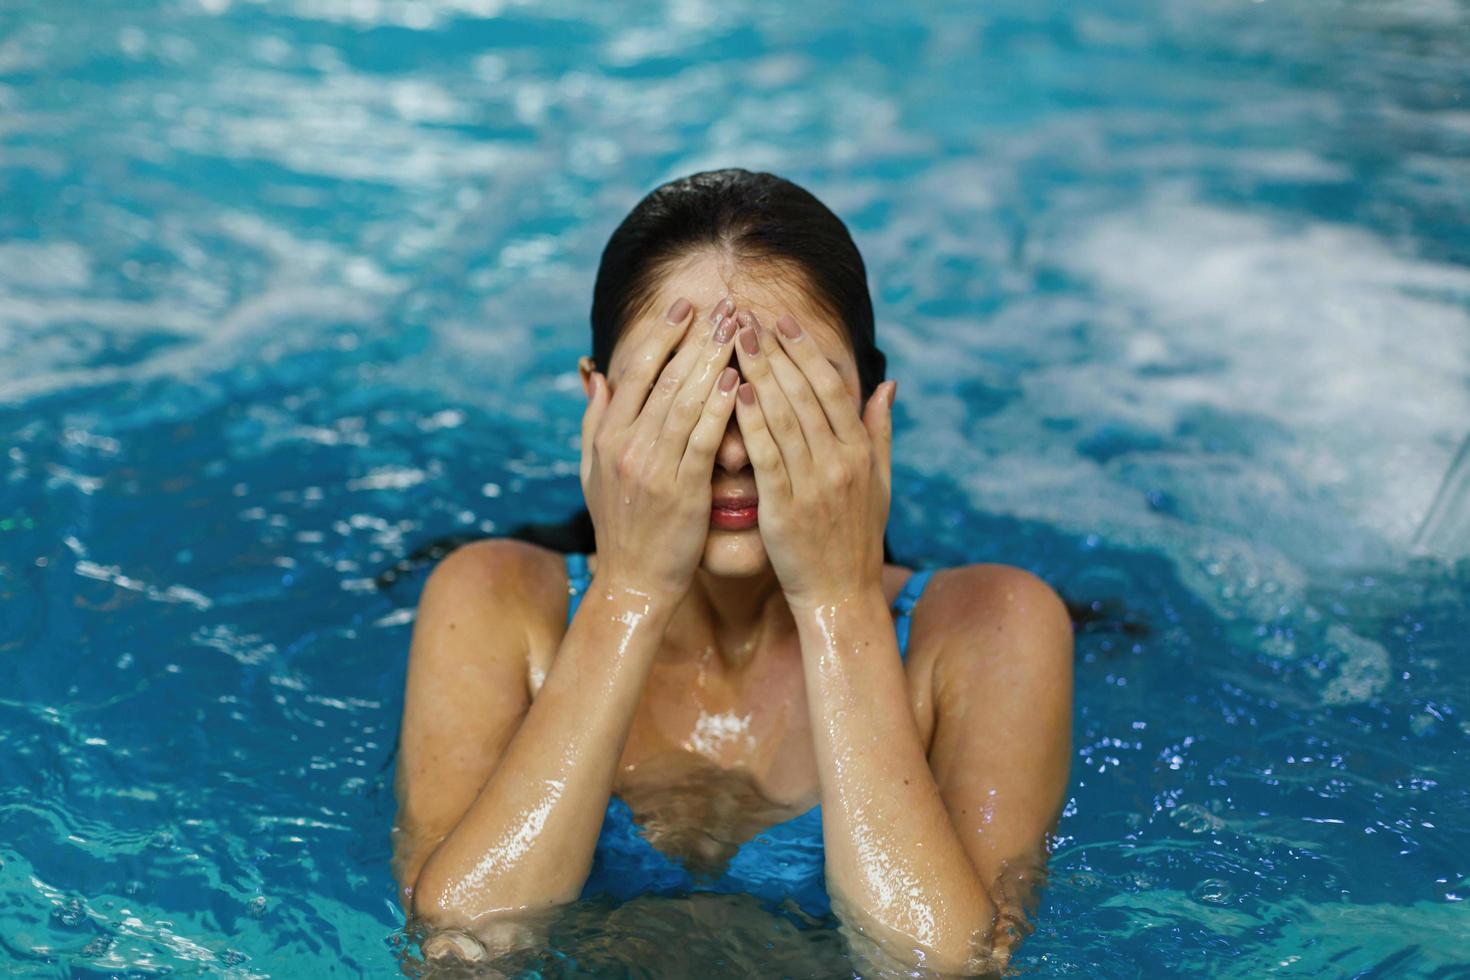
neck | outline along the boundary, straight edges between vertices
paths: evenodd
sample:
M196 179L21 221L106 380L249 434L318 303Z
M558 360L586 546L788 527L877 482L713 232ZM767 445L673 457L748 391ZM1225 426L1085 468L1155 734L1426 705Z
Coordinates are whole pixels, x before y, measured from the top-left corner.
M735 673L743 671L755 658L763 640L771 636L773 628L778 628L791 618L774 572L769 566L757 575L737 577L714 576L701 569L696 571L693 583L684 603L685 610L695 622L689 624L707 638L706 629L712 631L714 645L725 671Z

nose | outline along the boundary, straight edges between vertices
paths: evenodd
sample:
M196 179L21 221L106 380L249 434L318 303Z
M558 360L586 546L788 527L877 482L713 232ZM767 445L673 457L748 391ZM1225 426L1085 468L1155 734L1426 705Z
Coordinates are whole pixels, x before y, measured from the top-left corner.
M716 465L731 475L739 474L749 467L750 461L738 425L737 417L732 413L716 453Z

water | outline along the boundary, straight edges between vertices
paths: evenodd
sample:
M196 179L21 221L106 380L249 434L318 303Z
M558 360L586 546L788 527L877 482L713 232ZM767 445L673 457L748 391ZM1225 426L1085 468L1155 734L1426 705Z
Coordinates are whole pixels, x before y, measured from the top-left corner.
M372 577L428 539L556 518L576 504L577 382L595 259L616 220L659 180L714 165L772 168L809 186L848 220L865 255L899 394L893 535L900 558L1018 563L1104 614L1079 634L1074 773L1038 926L1018 965L1035 976L1455 976L1470 968L1468 569L1413 544L1470 423L1470 9L1452 0L929 4L856 10L827 3L518 4L501 0L14 0L0 8L0 912L0 953L19 975L387 976L404 946L387 868L392 762L409 630L422 572L380 592ZM730 975L832 975L846 968L832 930L799 930L717 898L572 909L539 964L545 974Z
M1461 446L1436 495L1428 513L1415 536L1414 547L1419 551L1453 559L1470 556L1470 435Z

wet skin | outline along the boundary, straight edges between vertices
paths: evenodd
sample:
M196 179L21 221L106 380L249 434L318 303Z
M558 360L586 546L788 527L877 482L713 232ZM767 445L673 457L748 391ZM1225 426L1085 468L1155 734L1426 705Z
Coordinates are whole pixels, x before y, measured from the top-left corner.
M590 856L609 791L671 828L658 846L711 861L710 838L738 840L822 802L833 910L879 942L875 955L956 968L993 952L1004 959L1065 789L1070 709L1070 625L1055 593L1029 573L1004 565L974 565L939 572L915 611L907 662L899 661L888 607L909 573L880 561L887 486L885 393L863 405L846 339L832 321L785 278L740 276L711 254L669 271L648 315L629 325L602 380L585 361L581 373L595 399L609 399L669 326L661 313L687 298L691 322L661 360L699 346L712 402L719 372L732 361L749 387L735 397L709 466L709 497L760 495L756 526L705 529L696 571L677 598L635 588L591 558L595 583L569 632L561 557L515 542L484 542L452 555L431 577L416 626L402 741L395 871L410 890L433 855L433 901L415 900L419 914L442 924L483 924L501 912L571 900L580 886L577 870L538 879L550 843ZM741 314L739 335L717 351L711 314L728 296ZM577 743L568 715L602 727L603 740ZM486 665L486 637L521 635ZM595 633L598 657L578 652ZM510 744L523 724L533 744ZM769 327L795 324L799 338Z

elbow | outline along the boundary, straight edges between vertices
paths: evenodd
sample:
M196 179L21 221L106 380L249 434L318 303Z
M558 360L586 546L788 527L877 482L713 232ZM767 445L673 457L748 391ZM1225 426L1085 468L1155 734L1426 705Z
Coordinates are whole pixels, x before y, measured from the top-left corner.
M448 883L439 875L434 874L430 865L426 864L410 889L410 914L418 922L431 929L460 928L468 925L470 917L450 901Z
M412 889L410 912L415 920L430 929L448 929L481 932L492 923L536 920L577 900L581 887L574 889L562 888L550 893L538 890L536 894L526 894L510 887L470 888L463 879L440 872L431 861L423 868Z
M445 843L441 843L421 866L411 887L410 913L415 920L430 929L466 929L487 912L484 890L468 880L463 868L455 868L453 857L446 853Z
M487 963L520 950L545 948L549 940L550 924L560 906L520 907L489 910L469 907L455 895L454 881L423 872L413 888L411 914L423 938L420 947L425 959L432 963Z
M832 893L832 911L839 921L851 955L878 975L906 974L913 969L945 976L999 976L1009 958L1010 947L1002 942L1003 922L992 902L982 901L964 903L971 911L966 915L934 916L932 908L919 915L917 909L907 906L902 913L893 908L881 915Z
M914 949L915 957L911 967L932 971L944 976L985 977L998 977L1003 975L1010 957L1010 948L999 935L1001 928L993 919L977 925L964 937L956 936L958 942L922 949Z

